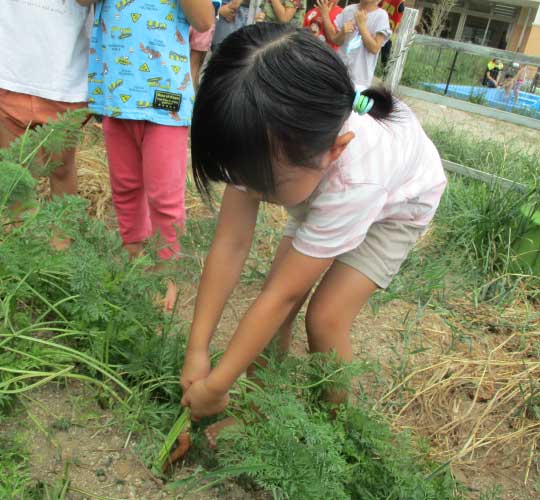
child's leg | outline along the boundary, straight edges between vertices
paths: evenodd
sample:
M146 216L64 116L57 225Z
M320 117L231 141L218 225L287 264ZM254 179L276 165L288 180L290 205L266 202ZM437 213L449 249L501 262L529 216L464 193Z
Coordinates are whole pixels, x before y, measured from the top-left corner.
M204 52L192 49L190 52L190 66L192 78L193 85L196 93L198 91L200 76L200 72L207 52Z
M159 233L161 241L159 255L162 260L168 260L179 257L180 251L180 244L178 240L178 231L183 229L185 221L185 187L188 131L187 127L179 127L159 125L147 123L142 146L142 158L144 187L147 197L152 228L152 234Z
M277 347L280 353L288 353L292 339L293 326L299 311L307 298L308 293L304 298L295 305L285 320L276 333L275 338ZM267 278L267 282L270 279L284 256L292 246L292 237L284 236L279 244L269 273ZM259 358L250 366L247 371L248 376L253 376L257 366L265 364L263 358Z
M103 120L103 128L108 157L113 202L118 221L120 233L125 247L132 257L137 256L142 250L143 241L151 235L151 227L146 196L144 190L141 149L144 127L144 122L117 119L106 117Z
M179 232L183 230L185 219L185 189L188 131L187 127L174 127L147 123L142 148L142 154L144 185L147 198L152 226L152 234L159 234L159 250L158 254L161 260L168 261L180 258ZM165 310L172 310L176 301L177 289L176 283L169 281L166 295L164 301Z
M76 195L78 191L77 175L76 168L75 157L76 149L72 148L57 154L52 155L51 160L59 162L59 166L53 170L49 178L51 196L61 196L66 194L71 195Z
M398 221L382 221L371 226L363 242L357 248L337 257L317 288L309 304L306 316L306 328L311 352L326 352L335 350L340 358L347 362L352 360L353 352L350 337L350 330L354 319L372 294L379 288L385 289L397 273L417 239L424 233L425 228ZM331 403L340 403L346 399L347 394L327 394ZM425 206L418 204L410 204L410 214L426 210Z
M350 337L350 330L354 320L371 295L377 290L378 286L366 276L349 266L340 262L335 261L323 278L310 301L306 316L306 328L310 352L328 352L334 350L342 361L349 362L353 360L353 352ZM327 395L330 402L338 404L346 400L347 394L337 393Z

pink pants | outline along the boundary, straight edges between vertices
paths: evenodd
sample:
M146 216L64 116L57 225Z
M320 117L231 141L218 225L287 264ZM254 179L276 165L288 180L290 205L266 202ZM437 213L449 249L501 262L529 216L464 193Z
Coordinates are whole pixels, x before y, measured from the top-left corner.
M118 220L120 234L125 244L142 242L155 234L159 234L159 257L164 260L180 257L180 246L177 232L183 228L185 221L184 195L186 171L188 128L184 127L165 126L139 120L127 120L104 117L103 128L108 156L113 203Z

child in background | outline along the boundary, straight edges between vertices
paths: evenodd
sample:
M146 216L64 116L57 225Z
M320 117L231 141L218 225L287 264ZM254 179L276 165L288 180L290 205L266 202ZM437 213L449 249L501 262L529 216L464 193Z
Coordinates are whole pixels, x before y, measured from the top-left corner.
M214 23L210 29L201 33L196 30L192 27L190 27L189 35L190 51L190 64L192 80L195 92L198 90L200 74L207 52L210 50L216 27L216 23L214 20ZM216 2L216 10L220 7Z
M514 79L511 74L507 73L504 77L502 84L500 84L500 87L504 90L505 94L505 102L509 102L511 95L512 90L514 86Z
M303 26L307 28L317 37L322 41L329 44L334 50L338 50L339 46L330 42L326 35L323 18L321 14L320 5L324 0L317 0L317 6L308 11L304 19ZM330 0L329 18L335 28L335 19L343 10L338 4L338 0Z
M212 43L212 51L215 51L221 42L229 35L247 24L249 12L250 0L224 0L222 6L219 11L219 15L214 36Z
M289 347L295 317L317 282L306 312L306 329L311 353L334 351L346 362L354 357L349 335L352 322L370 296L379 288L386 288L434 215L447 182L440 157L411 110L383 90L356 91L344 64L336 53L305 30L273 23L259 23L245 27L226 38L208 64L195 105L191 138L194 177L200 192L207 193L212 182L226 182L217 229L202 275L181 380L184 393L182 404L190 407L195 419L222 411L228 403L228 391L240 375L252 364L274 336L283 351ZM290 216L264 287L240 322L225 352L214 369L210 369L209 346L224 307L238 281L251 246L261 200L287 207ZM211 441L227 421L223 421L207 430ZM341 403L347 395L329 394L330 402ZM236 91L223 92L225 87Z
M515 63L514 66L518 69L513 79L513 88L512 88L514 95L514 103L517 104L519 99L519 94L523 83L526 77L526 73L527 65L519 65L519 63Z
M27 128L44 124L57 118L57 114L86 107L87 89L88 48L91 25L91 16L88 8L60 0L50 0L46 2L2 2L2 20L0 24L0 148L6 147L16 138L24 134ZM52 160L62 163L49 175L51 195L77 194L77 176L75 162L75 148L57 154Z
M333 43L340 46L339 53L349 70L356 88L362 90L370 86L374 75L378 55L381 48L391 36L389 18L386 11L378 7L378 0L361 0L359 4L346 7L335 19L335 28L330 18L330 11L331 3L327 0L321 0L318 4L322 14L327 36Z
M122 239L127 252L133 257L142 253L145 240L158 234L159 247L158 256L163 262L180 258L178 234L185 222L184 193L186 170L188 127L191 122L194 94L191 82L189 58L189 25L202 32L211 29L215 19L215 10L210 0L171 0L167 2L137 2L105 0L96 4L95 21L91 40L89 74L89 107L93 112L103 115L103 128L108 156L113 200ZM165 309L172 310L177 294L176 284L170 281L164 301ZM94 0L76 0L82 4L94 3Z
M289 23L296 26L302 26L306 9L306 0L262 0L260 6L260 11L257 15L256 22L262 22L262 21L278 23Z

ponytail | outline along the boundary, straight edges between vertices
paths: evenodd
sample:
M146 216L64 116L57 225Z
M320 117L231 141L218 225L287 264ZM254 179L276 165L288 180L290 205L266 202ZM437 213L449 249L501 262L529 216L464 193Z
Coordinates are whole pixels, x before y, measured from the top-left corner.
M374 101L373 107L371 109L368 114L375 119L379 121L383 121L391 119L396 110L396 101L389 90L384 87L370 87L361 93Z

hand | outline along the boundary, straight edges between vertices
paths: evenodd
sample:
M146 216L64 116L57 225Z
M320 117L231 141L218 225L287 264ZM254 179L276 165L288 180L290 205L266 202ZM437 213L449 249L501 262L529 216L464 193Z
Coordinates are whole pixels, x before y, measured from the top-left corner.
M367 21L368 15L367 11L363 9L359 9L355 12L354 16L356 23L357 24L359 28L366 25Z
M225 21L229 22L229 23L233 22L236 16L236 9L232 4L232 2L221 7L219 11L219 16L225 19Z
M209 375L211 368L209 356L207 351L193 351L188 349L186 355L180 378L180 384L184 394L185 394L193 383L199 380L204 379Z
M207 383L207 378L192 383L189 389L184 395L181 402L182 406L189 406L191 410L191 416L192 420L196 421L203 417L217 414L223 411L227 406L229 402L229 396L228 392L224 393L217 393L209 389Z
M265 19L265 13L261 11L262 12L257 13L255 20L257 22L263 22Z
M354 22L350 21L343 23L343 27L342 30L345 34L349 34L354 32L355 30Z
M329 16L331 6L331 2L328 0L317 0L316 5L320 12L323 17Z

